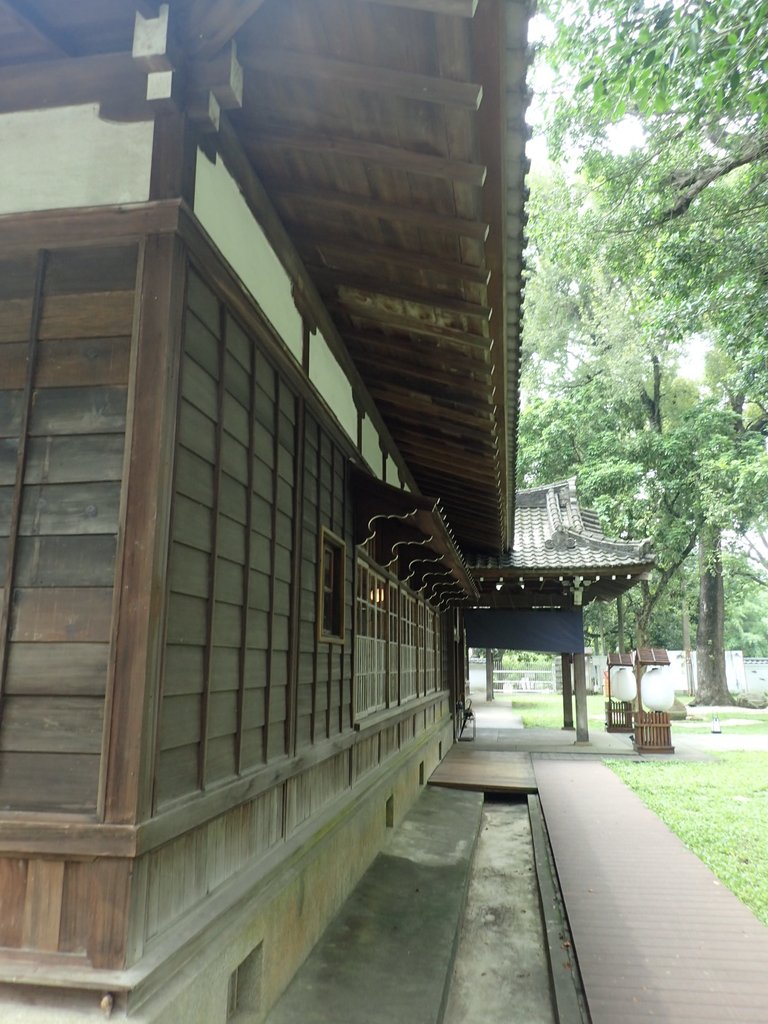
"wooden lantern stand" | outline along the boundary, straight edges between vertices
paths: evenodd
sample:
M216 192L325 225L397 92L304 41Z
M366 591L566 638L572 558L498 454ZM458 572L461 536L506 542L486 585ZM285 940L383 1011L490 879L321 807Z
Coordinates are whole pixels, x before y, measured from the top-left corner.
M612 652L607 655L607 688L605 710L606 733L630 733L634 730L632 702L613 699L611 691L611 669L620 666L633 667L633 658L631 653L622 653Z
M671 725L667 711L644 711L642 705L641 680L644 669L650 666L669 665L670 661L666 649L658 648L639 648L634 652L635 670L637 685L637 709L634 714L634 750L640 753L675 753L671 740Z

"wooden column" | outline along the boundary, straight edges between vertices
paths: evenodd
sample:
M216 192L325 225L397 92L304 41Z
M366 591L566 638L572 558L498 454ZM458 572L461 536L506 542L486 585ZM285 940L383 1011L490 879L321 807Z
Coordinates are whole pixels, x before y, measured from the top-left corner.
M573 654L575 699L576 709L576 742L588 742L589 738L588 729L588 716L586 694L586 676L585 657L583 653Z
M624 628L624 619L623 596L619 595L617 599L618 636L618 649L621 654L625 652Z
M175 435L185 271L184 255L178 240L171 236L157 236L146 240L141 272L138 326L129 395L128 466L124 483L125 529L118 604L113 688L108 705L108 740L105 788L105 819L117 823L133 823L149 816L153 767L153 752L165 610L173 458Z
M493 673L494 669L493 660L493 653L491 648L486 648L486 701L493 701L494 697L493 688Z
M573 694L571 668L571 655L567 653L561 654L562 680L563 720L563 730L574 730L573 711Z
M454 705L464 693L463 660L462 647L459 641L460 613L457 608L447 619L447 635L451 654L450 665L451 676L450 685L452 700Z

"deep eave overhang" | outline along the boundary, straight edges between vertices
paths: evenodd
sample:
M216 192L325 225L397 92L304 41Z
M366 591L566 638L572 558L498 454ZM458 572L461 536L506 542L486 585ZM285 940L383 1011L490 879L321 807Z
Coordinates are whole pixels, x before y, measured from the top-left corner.
M221 152L252 206L254 194L269 242L282 232L289 243L277 252L290 271L299 263L310 285L297 284L297 305L311 292L325 307L323 335L343 367L353 366L356 397L391 450L402 480L425 494L436 494L461 548L498 553L512 542L527 159L525 158L528 0L294 0L289 4L271 0L170 0L169 4L35 0L34 20L9 7L6 31L0 26L0 112L95 102L106 119L142 120L183 110L211 152Z

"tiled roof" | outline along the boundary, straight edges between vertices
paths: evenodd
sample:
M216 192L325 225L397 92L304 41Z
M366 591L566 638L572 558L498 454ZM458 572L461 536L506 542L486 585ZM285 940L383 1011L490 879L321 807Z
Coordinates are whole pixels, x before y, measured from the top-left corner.
M655 561L650 541L608 540L603 534L596 512L580 509L576 494L575 478L569 480L518 491L516 498L514 548L500 556L480 556L471 560L477 568L494 568L563 570L582 569L608 570L625 566L650 565Z

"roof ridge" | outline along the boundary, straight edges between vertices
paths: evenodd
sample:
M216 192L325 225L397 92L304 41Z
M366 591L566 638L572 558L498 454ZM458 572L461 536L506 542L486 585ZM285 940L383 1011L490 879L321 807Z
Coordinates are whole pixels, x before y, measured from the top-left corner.
M545 492L555 489L566 487L570 487L572 482L575 491L576 476L544 484L537 485L527 488L521 488L516 491L516 494L529 494Z
M601 550L616 551L650 552L651 541L648 537L638 541L606 538L605 536L597 537L587 532L581 532L565 527L563 532L575 533L577 538L588 545Z

